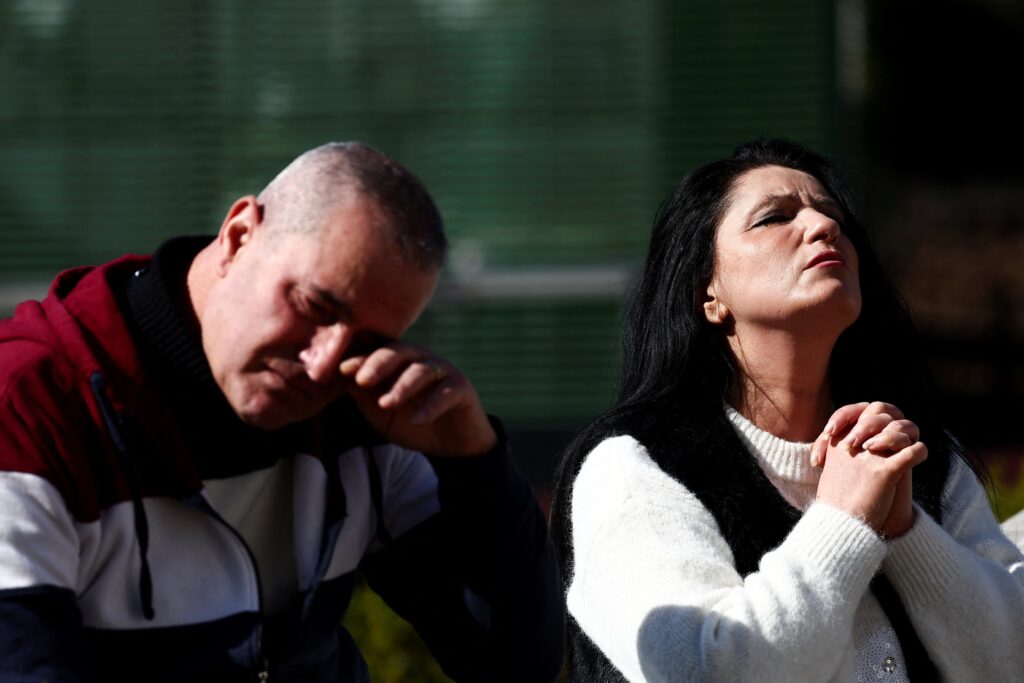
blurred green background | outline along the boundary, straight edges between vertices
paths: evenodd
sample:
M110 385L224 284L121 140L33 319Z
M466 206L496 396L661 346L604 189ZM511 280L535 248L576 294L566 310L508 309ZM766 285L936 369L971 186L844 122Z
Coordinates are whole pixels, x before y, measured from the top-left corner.
M686 171L757 135L789 136L834 157L851 175L878 245L918 317L954 432L989 462L1001 516L1024 507L1021 475L1024 313L1024 174L1020 103L1010 96L1021 74L1024 7L1009 0L711 2L707 0L295 0L3 0L0 4L0 315L24 298L41 296L56 270L132 252L149 252L170 235L215 232L233 198L258 191L297 153L328 140L362 139L412 167L432 191L446 219L453 249L441 289L411 335L450 358L473 378L488 409L505 419L521 462L543 502L558 453L574 431L608 405L616 388L621 300L639 265L657 204ZM379 680L444 680L409 643L416 639L368 593L359 594L349 619Z

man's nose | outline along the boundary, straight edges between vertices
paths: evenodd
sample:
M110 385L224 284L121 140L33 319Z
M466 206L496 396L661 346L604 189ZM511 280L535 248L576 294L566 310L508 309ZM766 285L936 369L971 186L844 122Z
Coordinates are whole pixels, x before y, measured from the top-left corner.
M841 226L836 220L826 214L811 208L807 208L802 211L804 221L806 225L805 230L805 237L808 242L812 242L821 240L827 243L833 243L838 238L841 233Z
M315 382L326 382L340 377L339 365L351 340L351 330L345 325L341 323L336 323L332 325L319 326L311 338L307 347L299 353L299 359L303 362L308 377Z

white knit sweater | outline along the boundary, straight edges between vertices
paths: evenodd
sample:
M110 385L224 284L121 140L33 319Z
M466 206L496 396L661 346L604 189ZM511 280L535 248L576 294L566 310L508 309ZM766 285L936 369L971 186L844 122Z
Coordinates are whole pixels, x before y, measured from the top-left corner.
M981 486L967 467L955 460L943 494L944 518L941 527L919 507L914 527L902 537L885 543L866 525L841 510L813 501L819 471L809 465L809 445L783 441L761 430L730 409L729 416L745 444L786 499L805 512L783 543L762 558L758 571L743 578L735 570L730 550L711 514L689 490L659 468L635 439L623 435L603 441L588 455L573 486L571 517L575 564L567 597L569 613L616 667L631 681L905 681L904 663L894 633L867 584L880 569L899 592L919 636L946 681L1024 681L1024 556L1000 531Z

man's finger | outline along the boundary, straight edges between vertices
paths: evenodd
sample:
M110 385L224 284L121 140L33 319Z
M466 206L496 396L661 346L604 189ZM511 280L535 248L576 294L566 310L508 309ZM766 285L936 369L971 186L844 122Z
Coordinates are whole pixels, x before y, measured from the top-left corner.
M364 387L374 386L385 379L398 373L404 366L430 356L427 352L420 348L403 344L391 344L377 349L367 356L355 374L355 381L359 386Z
M463 384L457 377L449 377L432 388L417 411L413 415L410 420L414 424L418 425L431 423L459 404L462 399L461 393L464 389Z
M452 372L450 368L446 369L439 361L429 360L421 360L413 363L406 367L388 390L380 398L378 403L381 408L389 409L405 403L431 385L439 381Z
M340 363L339 370L342 375L346 377L352 377L357 373L359 369L366 360L365 356L359 355L346 358Z

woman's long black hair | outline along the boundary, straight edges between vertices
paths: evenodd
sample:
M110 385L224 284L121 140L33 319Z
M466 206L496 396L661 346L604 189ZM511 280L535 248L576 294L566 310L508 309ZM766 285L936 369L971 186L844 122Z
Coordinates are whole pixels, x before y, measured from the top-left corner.
M847 218L842 229L857 250L862 301L861 315L840 337L831 355L830 374L833 405L880 400L896 405L921 428L921 440L929 446L929 460L914 473L934 473L933 480L943 480L949 459L960 450L941 426L930 376L922 359L917 335L903 300L887 278L859 220L851 191L843 178L825 158L793 142L779 139L762 139L739 146L730 157L701 166L685 177L661 205L654 223L648 255L625 316L623 337L624 357L618 396L615 405L581 432L568 447L557 472L552 509L552 533L561 559L564 582L571 580L570 504L572 484L587 453L603 439L615 434L622 418L698 401L721 406L738 375L722 333L705 319L699 302L713 274L716 232L738 178L752 169L774 165L795 169L813 175L841 206ZM914 476L915 498L940 495L924 476Z

